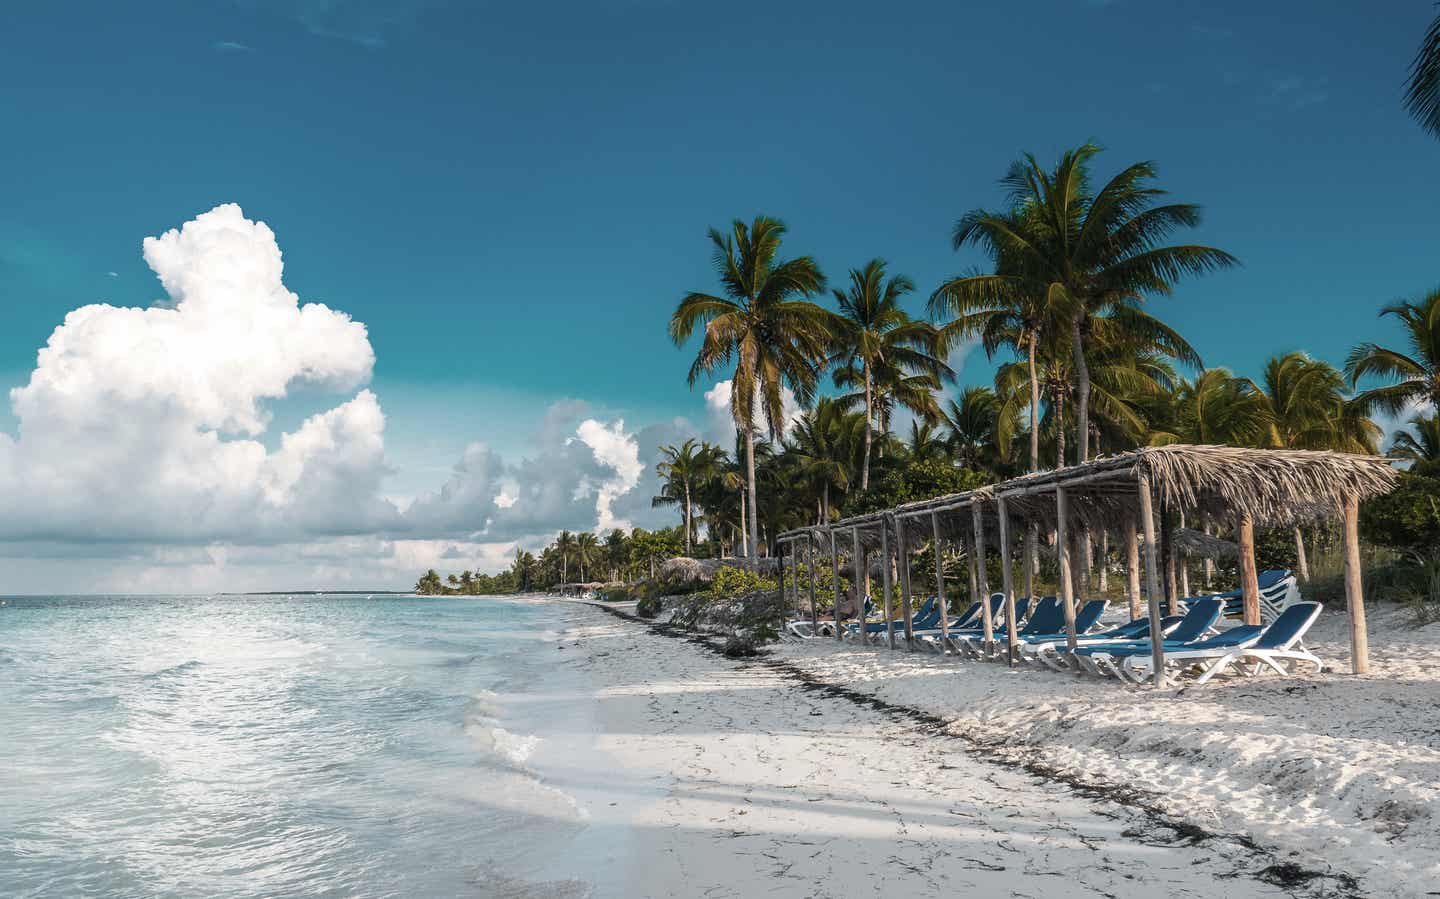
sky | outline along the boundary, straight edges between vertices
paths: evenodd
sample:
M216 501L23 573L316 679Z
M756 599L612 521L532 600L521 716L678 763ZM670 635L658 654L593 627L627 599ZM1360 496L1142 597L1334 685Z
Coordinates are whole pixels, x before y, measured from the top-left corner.
M787 253L813 255L835 283L876 255L917 282L915 314L934 285L983 261L950 248L949 231L965 210L1001 203L997 179L1025 151L1049 163L1065 148L1096 140L1100 177L1142 158L1158 163L1161 187L1206 211L1192 238L1233 252L1243 267L1186 283L1151 310L1186 334L1208 364L1255 375L1270 355L1299 348L1338 364L1358 340L1397 341L1379 306L1435 288L1439 145L1401 110L1403 78L1434 8L1429 2L1149 2L1114 0L976 3L736 2L717 7L666 0L532 4L278 0L120 4L56 1L13 8L0 35L0 164L9 176L0 203L0 381L10 392L0 418L0 592L149 592L409 586L425 568L499 570L519 546L543 546L557 529L672 524L673 511L651 509L656 445L694 435L728 442L722 383L685 384L692 349L672 346L664 325L685 291L715 289L705 230L763 212L788 222ZM977 351L959 357L962 383L988 383L994 364Z

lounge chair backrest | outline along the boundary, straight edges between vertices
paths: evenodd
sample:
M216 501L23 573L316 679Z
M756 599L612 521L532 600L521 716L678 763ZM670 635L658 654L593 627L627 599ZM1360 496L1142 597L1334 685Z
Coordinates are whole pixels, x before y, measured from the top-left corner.
M1255 648L1279 650L1287 650L1302 638L1317 618L1321 610L1321 604L1314 602L1300 602L1287 607L1267 628Z
M1085 603L1083 607L1077 612L1075 624L1077 634L1084 634L1097 624L1108 606L1108 602L1104 600L1093 600Z
M1026 635L1040 633L1056 633L1064 628L1064 617L1063 610L1057 597L1051 596L1045 596L1038 603L1021 633Z
M938 616L936 608L936 598L933 595L924 601L919 608L912 614L912 626L917 628L930 626L926 623L933 618L938 620Z
M1114 628L1109 632L1117 639L1147 639L1150 631L1150 623L1148 618L1140 618Z
M1188 643L1199 639L1219 619L1225 602L1217 596L1193 601L1182 621L1166 639L1173 641Z
M1015 604L1015 617L1017 625L1024 620L1031 603L1031 597L1017 597Z
M1290 570L1286 569L1273 569L1260 572L1258 576L1258 589L1265 590L1273 586L1282 580L1290 576Z
M980 604L976 602L972 602L961 615L952 618L948 624L950 629L964 628L969 626L978 618L980 611Z

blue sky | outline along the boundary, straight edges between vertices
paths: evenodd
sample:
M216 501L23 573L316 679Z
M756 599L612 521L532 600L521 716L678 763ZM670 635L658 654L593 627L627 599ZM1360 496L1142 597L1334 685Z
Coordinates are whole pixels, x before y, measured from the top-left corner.
M1047 160L1087 138L1102 143L1101 174L1142 158L1158 162L1162 186L1207 210L1197 238L1235 253L1244 268L1188 284L1154 310L1189 336L1207 362L1253 374L1269 354L1299 348L1339 363L1356 340L1394 338L1377 306L1440 284L1434 225L1440 147L1401 111L1403 75L1434 9L1428 2L1187 3L1065 0L1011 4L740 2L719 7L655 0L594 4L395 3L250 1L229 3L31 3L9 11L0 42L0 110L8 121L0 163L11 176L0 209L0 291L8 315L0 336L0 377L8 388L26 383L37 351L69 310L93 302L143 307L165 295L140 254L140 242L228 201L273 227L285 256L285 284L305 301L325 302L366 324L376 360L370 385L384 409L390 493L412 496L437 485L470 441L521 454L557 399L582 398L596 417L623 416L632 428L681 416L702 420L703 400L683 382L689 357L669 344L663 325L684 290L712 288L705 228L764 211L790 223L790 251L814 254L833 280L878 254L927 290L978 260L949 249L949 227L967 208L998 203L997 177L1024 150ZM279 402L266 445L332 400L301 396ZM972 354L963 379L988 382L990 365Z

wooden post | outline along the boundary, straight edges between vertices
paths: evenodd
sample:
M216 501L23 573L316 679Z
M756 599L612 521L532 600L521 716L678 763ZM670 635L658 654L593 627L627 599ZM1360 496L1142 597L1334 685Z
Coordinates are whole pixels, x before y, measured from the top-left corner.
M853 537L853 559L855 578L853 589L856 593L856 613L859 624L858 631L859 640L863 643L868 643L868 637L864 603L866 598L861 594L862 586L862 567L864 562L859 528L852 528Z
M934 550L936 593L940 611L941 649L942 655L949 650L949 638L948 601L945 594L942 552L942 541L938 513L932 511L931 516Z
M1136 514L1126 518L1125 529L1127 572L1127 596L1130 618L1133 622L1141 617L1141 565L1138 540Z
M1167 600L1169 614L1174 615L1180 614L1177 576L1176 555L1170 511L1167 505L1162 502L1159 509L1160 525L1161 531L1160 535L1165 593Z
M893 651L896 647L893 616L891 605L891 548L888 522L882 518L880 523L882 563L881 565L883 601L887 640L889 648Z
M1309 570L1304 536L1298 523L1293 529L1293 534L1295 543L1297 559L1297 571L1301 582L1309 582Z
M1153 684L1158 688L1165 684L1164 663L1164 645L1161 624L1160 599L1160 582L1158 568L1156 531L1154 521L1152 492L1148 473L1142 466L1136 469L1141 522L1145 538L1145 560L1150 629L1150 640L1152 647Z
M1172 544L1172 551L1176 557L1179 570L1179 588L1181 597L1187 598L1191 596L1189 581L1188 560L1180 555L1178 546ZM1183 529L1186 525L1186 516L1182 509L1179 514L1179 527Z
M1007 652L1008 664L1014 668L1019 662L1018 640L1011 560L1009 545L1009 526L1006 502L1003 497L997 497L997 510L999 535L1002 587L1005 597L1005 611Z
M1025 596L1030 597L1032 609L1035 601L1034 576L1037 565L1038 547L1038 525L1033 521L1029 521L1027 528L1024 548L1023 573Z
M1068 498L1064 487L1056 486L1057 523L1056 540L1056 549L1059 568L1061 597L1064 613L1067 642L1067 646L1073 651L1077 645L1077 636L1075 622L1075 609L1070 558L1070 548L1067 529L1068 507Z
M971 507L977 578L977 591L981 602L983 642L985 655L990 657L994 651L994 632L993 617L989 596L988 574L986 568L982 512L980 504L976 501Z
M832 615L834 620L837 642L843 640L843 632L840 619L841 590L840 583L841 583L836 534L833 528L829 530L830 553L831 557L833 605Z
M1103 595L1108 593L1109 530L1106 528L1101 530L1100 539L1098 580L1099 592Z
M914 651L914 635L913 630L910 567L905 531L904 519L892 517L896 528L896 546L898 561L898 570L900 581L904 637L909 651Z
M778 570L778 585L782 603L789 605L789 600L786 592L785 577L784 550L784 544L780 544L779 548L780 554Z
M809 595L812 627L811 636L818 635L818 606L816 594L815 555L815 540L812 532L807 537L807 566L809 574Z
M1345 580L1348 616L1350 627L1352 659L1352 672L1357 675L1368 673L1368 636L1363 595L1363 588L1358 529L1358 496L1350 495L1345 498L1343 505L1343 535L1345 555Z
M978 598L979 588L975 555L972 545L965 548L967 557L969 580L969 593L972 603Z
M1248 625L1260 625L1261 619L1258 580L1255 551L1253 517L1242 512L1237 518L1237 537L1240 575L1243 598L1243 622Z

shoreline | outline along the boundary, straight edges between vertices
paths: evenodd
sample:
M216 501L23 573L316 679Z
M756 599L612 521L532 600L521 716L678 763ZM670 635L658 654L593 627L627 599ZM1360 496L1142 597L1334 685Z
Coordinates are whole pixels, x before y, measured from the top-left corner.
M637 853L627 860L628 895L701 894L853 895L872 886L905 895L968 887L989 894L1042 889L1052 876L1066 877L1078 896L1205 895L1224 877L1228 895L1365 896L1357 882L1320 861L1151 806L1144 790L1125 791L1019 758L955 730L946 716L821 677L783 646L763 658L728 660L704 637L672 632L609 605L566 600L577 611L561 640L580 649L601 708L598 747L623 766L628 776L664 785L664 798L630 806L627 821Z

